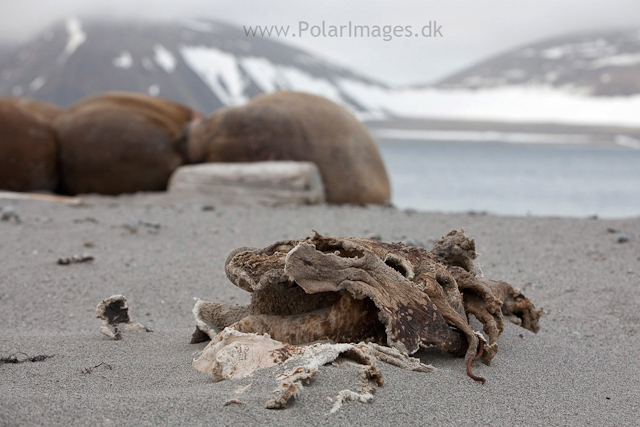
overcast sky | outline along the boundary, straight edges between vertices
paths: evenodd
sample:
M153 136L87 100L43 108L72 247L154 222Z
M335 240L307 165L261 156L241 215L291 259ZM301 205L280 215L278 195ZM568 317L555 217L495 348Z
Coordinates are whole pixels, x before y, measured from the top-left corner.
M401 37L386 41L379 38L370 38L288 37L285 42L300 45L337 62L393 84L409 84L431 82L504 50L552 36L597 29L640 28L640 0L538 0L532 1L496 0L393 0L328 0L311 2L300 0L179 0L0 0L0 38L24 38L32 36L54 22L70 15L107 17L119 19L159 19L166 20L194 17L210 18L227 21L240 25L288 25L297 32L301 21L314 25L346 25L351 21L353 25L373 25L412 26L414 33L431 21L436 21L443 38Z

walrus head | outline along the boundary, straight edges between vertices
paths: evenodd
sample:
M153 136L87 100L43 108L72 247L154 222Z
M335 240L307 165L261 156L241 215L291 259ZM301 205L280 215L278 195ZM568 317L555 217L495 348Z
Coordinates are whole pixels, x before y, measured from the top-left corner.
M184 126L181 141L181 149L184 160L188 164L202 163L206 161L206 149L207 143L211 138L211 130L214 129L213 122L215 122L215 115L208 117L204 117L199 113L193 115L192 120Z

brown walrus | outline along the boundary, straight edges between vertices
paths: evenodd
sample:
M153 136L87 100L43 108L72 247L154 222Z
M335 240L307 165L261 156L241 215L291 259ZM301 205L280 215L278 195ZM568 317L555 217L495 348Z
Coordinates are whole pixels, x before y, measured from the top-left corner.
M198 114L182 105L163 99L140 94L120 92L109 92L83 99L72 106L58 117L54 123L58 133L61 192L68 194L88 193L115 194L143 191L165 191L170 174L184 162L182 151L182 128Z
M244 162L274 160L312 161L317 164L322 176L328 203L384 203L390 199L390 186L385 168L374 141L361 123L344 108L322 97L303 93L283 91L256 97L244 106L220 109L206 119L194 121L189 127L188 155L190 163L205 162Z
M55 132L50 122L61 110L54 105L21 98L0 98L0 189L14 191L33 191L40 190L55 191L57 183L56 148L56 139Z
M40 119L50 124L63 112L63 108L57 105L47 102L23 97L18 98L10 98L18 105Z

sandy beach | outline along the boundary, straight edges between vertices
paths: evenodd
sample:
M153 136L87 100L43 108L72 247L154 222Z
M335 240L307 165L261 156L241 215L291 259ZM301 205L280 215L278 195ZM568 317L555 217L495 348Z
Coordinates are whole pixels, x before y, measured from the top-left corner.
M16 215L0 222L0 357L53 356L42 361L0 364L0 425L349 425L530 426L639 425L640 402L640 219L613 220L522 217L501 217L492 215L423 213L386 207L324 206L238 206L202 196L166 194L142 194L116 197L88 196L81 207L38 201L0 200L0 208L12 207ZM485 277L509 281L547 312L537 335L508 322L499 340L500 351L489 366L478 364L474 371L488 380L483 386L465 375L464 361L435 350L416 354L437 369L434 373L407 372L380 362L385 381L370 404L348 402L332 415L330 397L358 383L358 369L348 364L324 366L296 401L283 410L266 410L263 405L276 385L277 366L243 379L216 383L190 365L207 343L189 344L194 325L192 310L196 298L229 303L248 303L250 295L230 284L222 269L227 252L238 246L263 247L281 239L304 238L315 230L329 236L380 236L383 241L414 241L430 248L442 235L462 227L476 242ZM112 294L125 294L133 319L153 329L153 333L125 332L122 341L113 341L100 333L94 307ZM57 259L84 254L95 257L92 262L58 266ZM234 397L244 404L222 405Z

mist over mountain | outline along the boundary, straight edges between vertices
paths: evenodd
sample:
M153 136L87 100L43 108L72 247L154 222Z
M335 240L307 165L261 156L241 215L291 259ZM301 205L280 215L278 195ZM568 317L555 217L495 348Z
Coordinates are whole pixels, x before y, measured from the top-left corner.
M630 96L640 93L640 30L596 32L554 38L517 49L487 60L441 81L435 86L445 89L477 89L510 86L542 86L572 90L592 96Z

